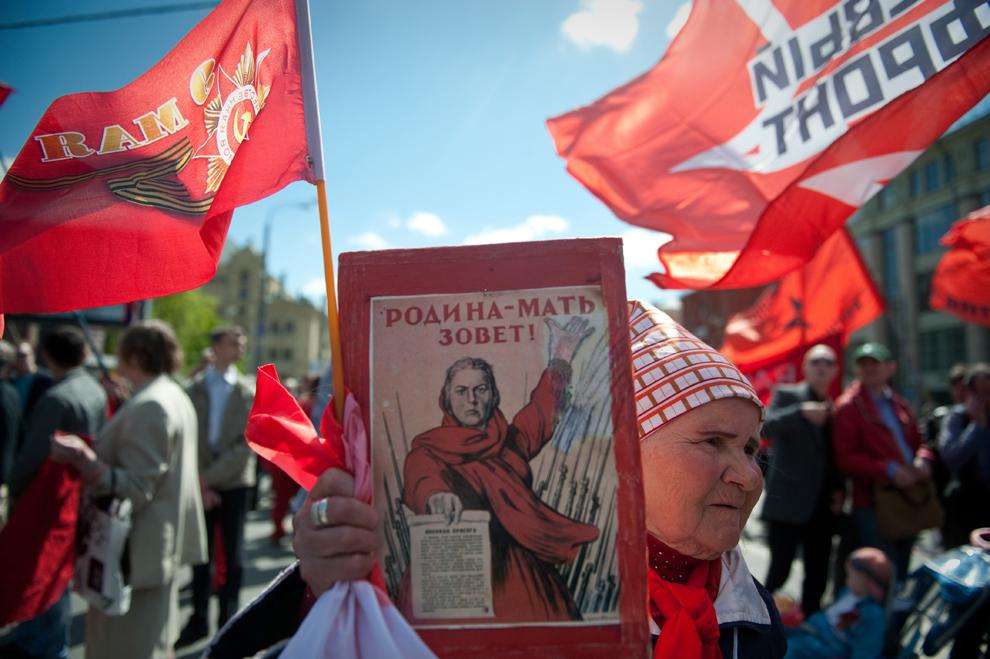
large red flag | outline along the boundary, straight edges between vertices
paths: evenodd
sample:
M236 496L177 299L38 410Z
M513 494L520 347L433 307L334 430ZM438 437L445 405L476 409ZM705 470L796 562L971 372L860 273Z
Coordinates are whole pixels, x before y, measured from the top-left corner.
M233 209L273 193L296 179L313 180L309 169L294 5L293 0L224 0L151 70L117 92L72 94L51 103L0 186L0 312L59 311L125 302L193 288L213 277Z
M986 206L954 224L940 242L950 249L940 260L933 277L931 291L930 304L933 309L941 309L966 321L990 326L990 206Z
M846 230L842 229L831 236L807 265L787 275L765 292L752 307L731 317L726 326L724 343L720 351L743 369L766 365L775 359L837 335L844 346L850 335L883 313L884 303Z
M969 108L990 92L990 12L984 0L694 0L690 17L656 67L590 105L547 122L559 154L567 160L567 169L626 222L671 233L674 239L659 250L666 274L651 277L658 285L670 288L733 288L754 286L773 281L811 259L818 246L858 207L913 160Z

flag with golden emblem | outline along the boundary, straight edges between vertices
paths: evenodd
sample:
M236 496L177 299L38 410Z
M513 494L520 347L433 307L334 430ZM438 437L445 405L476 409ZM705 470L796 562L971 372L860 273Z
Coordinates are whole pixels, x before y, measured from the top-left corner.
M60 311L126 302L191 289L213 277L234 208L272 194L295 179L313 180L308 156L294 0L224 0L149 71L118 91L77 93L59 98L48 107L0 185L0 312Z

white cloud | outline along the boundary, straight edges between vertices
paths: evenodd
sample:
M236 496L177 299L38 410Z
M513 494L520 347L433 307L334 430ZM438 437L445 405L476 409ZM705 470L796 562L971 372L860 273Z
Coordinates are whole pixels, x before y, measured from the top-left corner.
M565 218L555 215L545 215L535 214L529 216L520 224L499 228L487 227L479 233L469 236L464 240L464 244L482 244L516 242L536 240L555 234L563 234L569 227L569 223Z
M303 295L311 299L318 300L324 296L326 292L325 281L321 276L320 278L314 278L308 281L301 287L300 292Z
M660 246L670 241L671 236L665 233L636 227L628 229L622 233L624 259L627 271L648 269L651 273L657 271L661 268L658 260L657 251Z
M427 212L418 212L409 217L405 224L406 228L410 230L426 236L433 237L441 236L447 233L447 227L441 218L435 214Z
M672 40L684 26L689 17L691 9L691 2L687 1L679 6L670 22L667 26L665 31L667 36Z
M581 9L568 16L561 26L562 32L574 43L584 50L594 46L605 46L621 52L627 51L636 38L639 27L638 15L644 4L638 0L581 0Z
M389 244L384 237L377 233L369 231L353 237L351 241L358 246L366 250L378 250L388 248Z

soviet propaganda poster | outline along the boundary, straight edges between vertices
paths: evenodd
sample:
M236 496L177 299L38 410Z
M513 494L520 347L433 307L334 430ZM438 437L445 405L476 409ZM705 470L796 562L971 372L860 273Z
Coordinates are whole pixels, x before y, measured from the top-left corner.
M642 489L632 392L621 240L602 238L341 254L340 284L345 376L361 407L369 437L375 505L381 515L379 563L389 596L438 656L467 656L480 652L526 657L644 656L647 640Z
M608 327L599 286L576 286L460 294L375 297L371 301L371 392L370 429L376 500L384 520L385 543L382 564L391 597L415 625L599 622L617 619L619 585L615 546L616 471L611 449L612 438Z

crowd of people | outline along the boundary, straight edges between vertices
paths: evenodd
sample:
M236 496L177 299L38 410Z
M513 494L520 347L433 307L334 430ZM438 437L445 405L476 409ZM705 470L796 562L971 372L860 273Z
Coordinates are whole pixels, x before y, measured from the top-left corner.
M921 421L890 385L897 364L882 344L864 343L851 354L854 379L834 401L831 394L840 370L840 356L830 347L816 344L804 356L802 382L778 386L765 407L746 379L723 357L648 304L630 303L632 370L644 473L651 627L657 656L810 657L874 657L892 649L897 636L889 623L892 594L907 577L920 531L935 529L944 548L966 543L972 531L990 523L990 365L976 364L954 368L950 374L952 404L935 409ZM87 657L164 657L223 628L209 648L213 656L247 656L285 639L307 605L336 581L363 577L377 548L377 516L368 505L353 499L353 482L343 472L328 471L307 494L273 465L259 466L244 437L254 389L237 367L246 352L246 334L238 327L213 330L209 350L188 379L181 377L182 353L172 328L158 320L130 325L117 340L117 379L94 376L86 366L89 350L83 333L70 326L47 330L38 341L39 368L31 345L0 342L0 464L5 518L27 499L45 460L69 466L80 478L86 496L130 499L133 511L129 537L131 601L127 614L113 617L92 606L86 616L85 639ZM299 569L270 589L264 598L302 598L277 614L258 601L231 621L241 608L245 517L256 502L259 467L272 473L272 543L282 543L290 502L298 492L293 530ZM68 657L69 595L66 590L50 608L0 635L3 656ZM770 558L767 574L751 575L737 543L760 496ZM317 428L327 399L330 372L289 385ZM959 634L952 657L973 657L990 622L986 609ZM781 591L799 554L804 574L799 601L780 618ZM192 613L180 631L177 574L192 565ZM346 501L347 517L322 524L309 513L316 502L326 498ZM212 627L208 615L210 596L217 594L219 616ZM675 369L670 357L687 351L693 356ZM690 399L678 387L694 381Z
M136 657L167 656L174 647L192 644L211 633L207 613L213 592L219 600L218 629L240 607L245 519L257 496L258 466L243 434L254 396L252 383L237 369L246 349L246 333L237 326L215 328L202 363L186 378L182 376L183 353L171 327L162 321L148 321L128 327L118 339L116 372L112 378L86 366L90 353L83 331L68 325L45 330L38 343L39 368L31 343L0 342L0 478L4 494L0 510L5 520L27 497L45 460L69 465L79 474L88 497L129 499L132 507L131 529L128 534L131 596L127 614L112 617L91 606L86 618L85 640L87 657ZM67 590L52 607L0 637L0 654L6 656L68 657L70 604ZM272 465L274 498L272 542L279 543L285 534L284 519L297 487ZM179 634L177 573L183 565L193 566L192 614Z
M950 371L951 404L935 408L920 422L908 402L891 388L896 363L886 345L870 342L857 347L851 358L855 378L834 401L828 393L839 373L839 357L827 345L815 345L804 355L802 383L777 387L769 404L762 435L769 440L765 503L762 512L771 560L764 584L774 593L786 582L799 548L804 573L797 613L816 625L832 628L851 605L850 594L860 592L859 600L876 600L869 605L891 606L887 596L908 577L914 548L922 531L936 530L936 542L943 550L967 543L973 531L990 525L990 437L990 367L986 364L958 365ZM896 624L884 631L886 616L858 615L860 633L848 631L832 637L845 639L845 644L870 648L852 656L877 656L885 648L892 652L896 644ZM967 626L954 645L952 657L974 656L982 634L990 625L989 609ZM826 642L813 651L822 634L815 640L792 644L792 651L803 656L832 656ZM836 585L834 602L820 614L831 572ZM853 587L863 574L877 590ZM858 546L871 548L869 564L864 559Z

